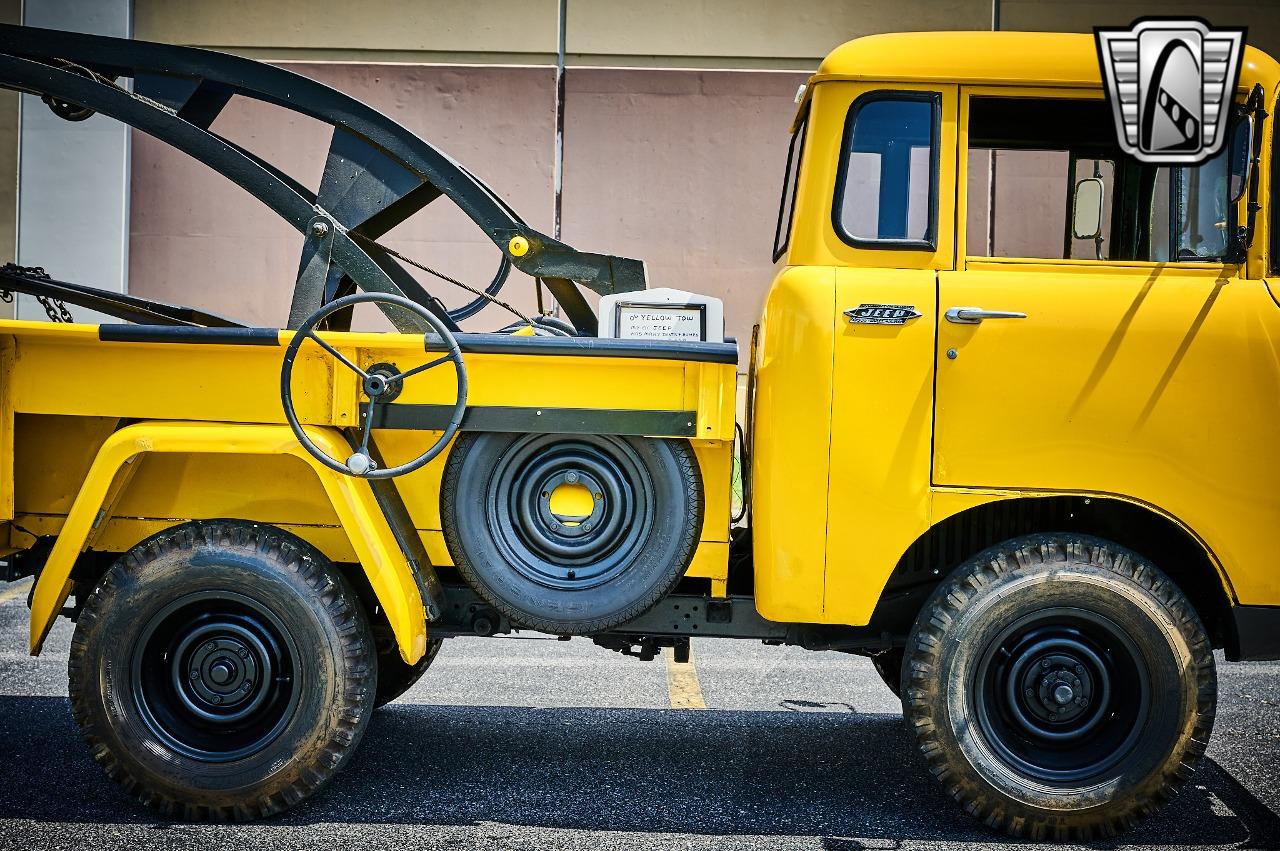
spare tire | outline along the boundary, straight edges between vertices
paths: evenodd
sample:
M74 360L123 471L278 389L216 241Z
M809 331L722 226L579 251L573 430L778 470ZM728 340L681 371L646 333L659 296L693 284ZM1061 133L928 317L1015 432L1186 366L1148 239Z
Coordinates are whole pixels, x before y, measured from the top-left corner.
M644 613L673 588L691 562L702 526L703 500L699 466L687 441L596 435L469 433L458 439L446 465L441 490L441 519L447 546L463 578L485 599L517 624L553 634L588 634L611 629Z

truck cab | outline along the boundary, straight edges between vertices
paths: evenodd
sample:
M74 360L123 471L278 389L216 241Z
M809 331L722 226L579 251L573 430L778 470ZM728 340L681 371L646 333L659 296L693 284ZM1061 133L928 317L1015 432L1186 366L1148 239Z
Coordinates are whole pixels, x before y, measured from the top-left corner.
M794 127L775 254L782 264L767 298L754 355L753 487L757 603L767 618L869 623L885 590L921 568L905 558L940 529L961 530L963 517L1017 524L1023 511L1055 511L1053 524L1074 517L1188 543L1187 560L1211 569L1185 582L1216 592L1219 639L1235 652L1259 638L1233 631L1227 607L1280 605L1280 581L1266 543L1280 507L1270 483L1280 466L1280 452L1269 431L1277 416L1275 346L1280 324L1275 295L1272 120L1280 67L1252 47L1245 54L1231 141L1221 155L1196 168L1150 166L1119 152L1092 42L1088 36L1016 33L871 35L835 49L803 91ZM1097 233L1075 236L1073 211L1081 184L1102 190ZM1245 111L1255 87L1262 97Z
M1090 756L1081 687L1097 694L1106 677L1079 678L1100 657L1115 698L1123 644L1139 636L1047 614L1083 604L1052 598L1067 582L1051 581L1003 618L1031 618L1020 635L980 638L961 622L1022 569L1092 561L1143 585L1144 559L1191 602L1206 646L1178 651L1182 670L1200 670L1182 705L1204 704L1207 644L1224 649L1228 659L1274 659L1280 652L1280 582L1270 541L1280 514L1275 482L1280 456L1274 436L1280 381L1274 126L1280 65L1259 50L1245 48L1222 153L1194 167L1150 165L1121 151L1092 36L1024 33L921 33L866 36L835 49L798 95L774 252L781 265L766 300L752 358L752 495L756 605L769 619L857 625L907 641L874 657L887 682L898 691L931 765L963 804L1015 831L1111 830L1133 816L1095 799L1067 804L1056 783L1080 781L1109 759ZM1212 726L1193 710L1180 717L1192 740ZM987 640L1004 662L965 649ZM939 683L973 698L941 697ZM1074 741L1075 757L1054 749Z

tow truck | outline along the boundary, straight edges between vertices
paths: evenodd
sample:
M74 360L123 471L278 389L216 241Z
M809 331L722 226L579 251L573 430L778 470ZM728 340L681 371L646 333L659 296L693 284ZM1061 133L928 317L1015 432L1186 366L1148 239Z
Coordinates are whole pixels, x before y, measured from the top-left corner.
M375 709L412 687L450 637L530 631L578 637L645 659L699 637L726 637L868 656L896 695L930 770L965 810L997 829L1032 838L1110 836L1156 810L1192 775L1213 730L1216 647L1230 659L1280 659L1280 583L1272 541L1279 520L1280 230L1276 222L1274 121L1280 64L1247 48L1223 154L1193 168L1144 165L1118 151L1092 38L1069 34L939 33L866 36L834 49L802 91L793 125L774 253L780 265L749 348L746 417L736 424L738 341L726 339L717 299L651 287L640 260L577 250L532 228L474 173L368 106L289 70L210 51L80 34L0 26L0 86L36 95L68 121L119 120L174 146L230 179L296 229L301 252L290 312L275 328L58 279L58 260L0 270L0 290L40 300L54 321L0 321L0 546L6 580L32 576L30 650L37 655L59 616L75 621L69 664L70 707L95 760L135 798L175 818L244 820L276 814L315 794L347 763ZM211 128L231 97L258 99L320 121L332 135L320 186L310 188ZM500 260L487 285L465 283L380 241L430 203L455 203L494 243ZM1030 221L1029 256L994 238L990 165L1030 155L1052 163L1058 215ZM549 291L560 309L528 316L500 298L514 271ZM372 303L393 330L353 330L353 309ZM482 310L508 316L484 334L459 328ZM472 300L451 310L435 292L462 287ZM734 516L735 467L742 477L741 518ZM68 306L107 317L76 323Z

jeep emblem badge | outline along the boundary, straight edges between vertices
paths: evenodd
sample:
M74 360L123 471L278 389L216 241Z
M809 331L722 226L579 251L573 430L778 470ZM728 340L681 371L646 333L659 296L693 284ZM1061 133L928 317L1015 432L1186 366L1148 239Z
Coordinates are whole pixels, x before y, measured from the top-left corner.
M1214 29L1200 19L1142 18L1127 29L1097 27L1094 31L1101 67L1121 149L1144 162L1156 164L1195 165L1217 154L1224 145L1233 93L1237 87L1246 29L1242 28Z
M851 324L903 325L908 321L923 316L913 306L907 305L877 304L868 304L864 303L855 308L849 309L844 312Z

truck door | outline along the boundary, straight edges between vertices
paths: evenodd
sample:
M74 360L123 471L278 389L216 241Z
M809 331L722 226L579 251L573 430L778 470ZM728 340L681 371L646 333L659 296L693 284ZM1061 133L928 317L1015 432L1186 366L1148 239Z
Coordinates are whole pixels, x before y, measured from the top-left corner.
M1228 262L1244 204L1228 200L1228 160L1225 154L1197 168L1156 168L1118 154L1105 102L1095 92L1053 92L1011 97L997 89L962 91L960 212L962 269L940 273L933 479L937 485L1039 491L1109 492L1152 504L1192 525L1205 539L1244 541L1275 525L1274 489L1277 365L1274 346L1277 324L1263 281L1243 279L1243 266ZM1077 239L1070 229L1074 185L1097 178L1104 185L1101 224L1097 238Z
M865 623L873 610L883 583L911 542L927 528L937 270L953 263L956 86L872 87L847 83L823 95L839 94L835 103L814 102L840 113L834 126L843 126L827 232L836 248L830 463L823 619L830 622Z

